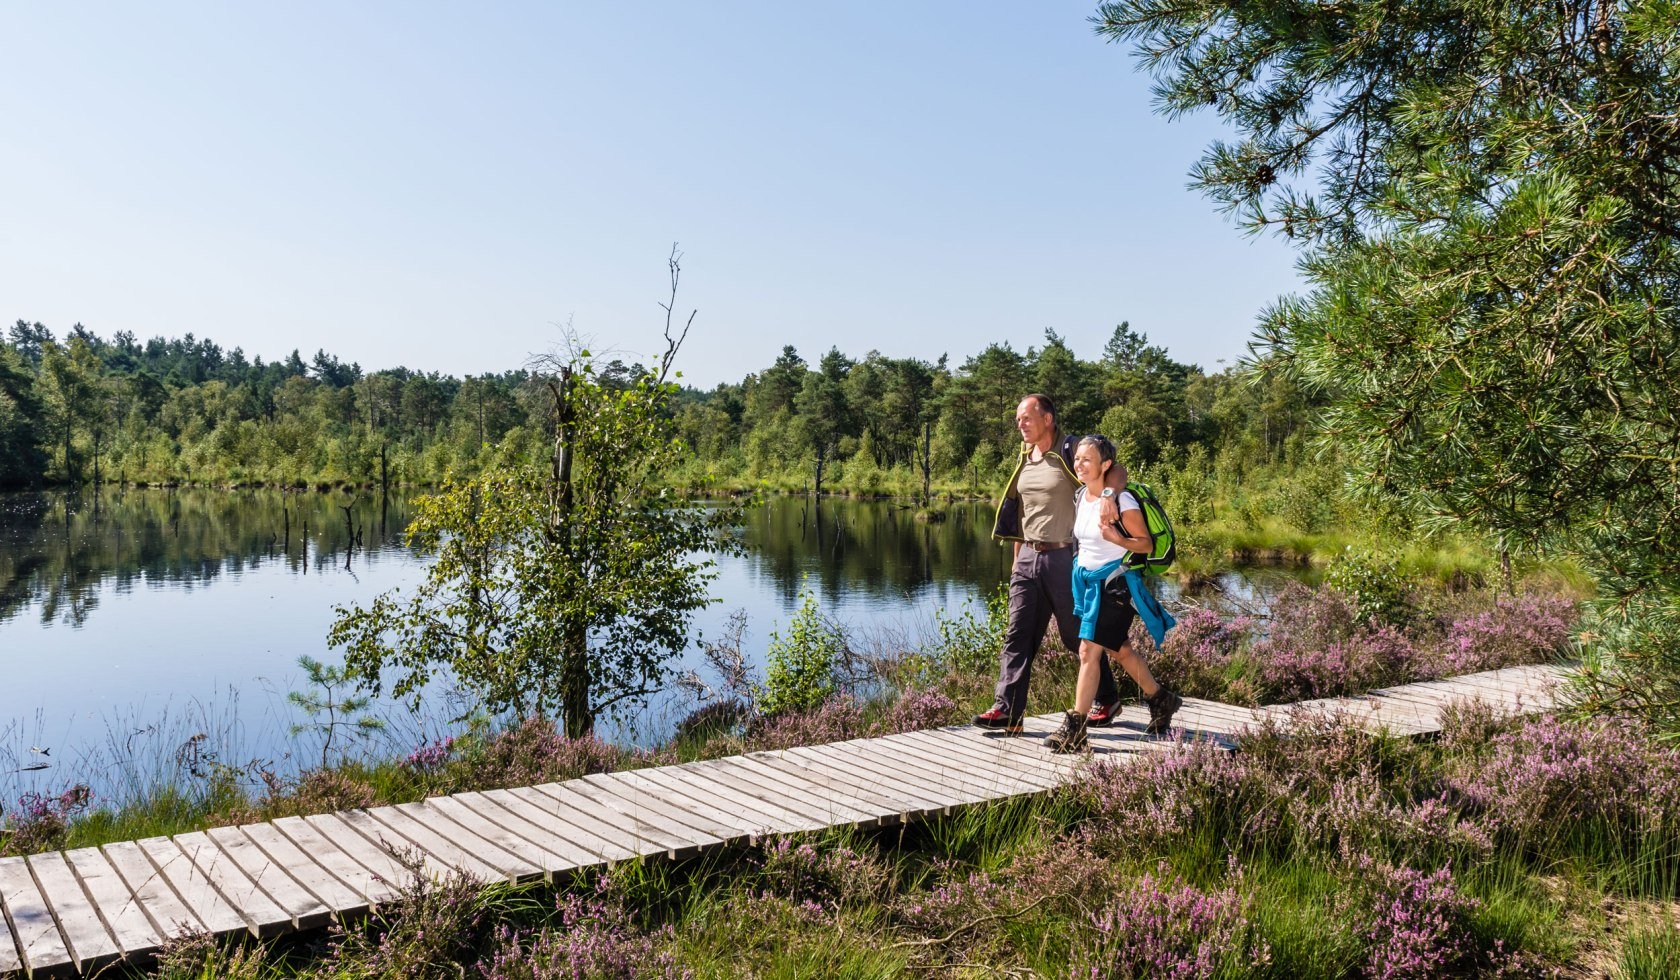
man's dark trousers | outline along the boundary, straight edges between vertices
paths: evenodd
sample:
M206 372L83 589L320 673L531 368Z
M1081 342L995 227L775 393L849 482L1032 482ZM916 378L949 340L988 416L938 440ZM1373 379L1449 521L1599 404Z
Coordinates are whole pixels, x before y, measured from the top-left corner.
M1074 552L1072 546L1041 552L1023 543L1019 548L1011 574L1009 597L1009 616L1001 658L1000 678L996 690L996 703L1015 718L1025 712L1032 662L1040 647L1050 619L1054 616L1064 647L1078 655L1080 619L1074 614L1071 581ZM1120 698L1108 657L1103 657L1096 699L1103 704L1113 704Z

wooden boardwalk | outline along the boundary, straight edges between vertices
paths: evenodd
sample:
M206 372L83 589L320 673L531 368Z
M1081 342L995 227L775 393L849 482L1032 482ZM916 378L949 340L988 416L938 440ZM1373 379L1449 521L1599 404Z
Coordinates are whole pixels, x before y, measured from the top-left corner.
M418 854L431 873L462 872L489 880L524 882L641 857L679 855L768 835L841 826L874 826L944 814L958 807L1053 789L1068 780L1088 757L1051 755L1039 744L1060 719L1048 714L1028 719L1026 737L1010 737L960 726L588 777L553 784L439 797L416 803L324 814L0 860L0 975L85 975L122 958L143 963L166 937L188 931L269 936L361 913L390 896L405 874L392 849ZM1305 712L1346 715L1371 728L1409 736L1438 731L1441 710L1453 701L1476 700L1516 714L1552 707L1564 667L1514 668L1376 691L1361 697L1250 709L1188 698L1174 722L1191 736L1219 739L1271 717L1289 725ZM1133 705L1112 728L1092 731L1093 757L1119 761L1171 745L1143 734L1146 711Z

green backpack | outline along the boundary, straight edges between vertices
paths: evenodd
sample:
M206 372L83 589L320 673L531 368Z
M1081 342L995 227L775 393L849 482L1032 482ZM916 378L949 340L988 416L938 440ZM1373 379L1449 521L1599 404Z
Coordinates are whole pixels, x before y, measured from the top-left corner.
M1142 568L1147 575L1160 575L1171 565L1175 557L1175 534L1170 520L1154 492L1149 486L1129 481L1125 489L1137 500L1144 515L1152 544L1152 549L1147 555L1135 553L1128 556L1128 565L1133 568Z

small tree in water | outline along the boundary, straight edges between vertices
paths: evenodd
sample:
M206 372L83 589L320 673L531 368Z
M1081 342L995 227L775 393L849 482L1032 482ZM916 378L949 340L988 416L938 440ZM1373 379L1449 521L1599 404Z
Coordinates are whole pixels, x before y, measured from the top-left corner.
M633 369L604 382L587 350L555 360L544 381L551 399L555 451L551 462L496 468L476 479L449 482L439 493L422 499L408 530L409 542L438 554L423 583L405 595L396 590L378 596L368 608L341 608L328 638L346 650L346 667L366 686L417 701L427 682L445 669L476 694L490 711L560 716L570 737L588 735L600 713L621 702L660 690L669 681L669 662L687 646L693 612L709 604L714 562L694 556L718 545L720 530L738 519L739 508L685 507L660 485L661 474L680 463L687 451L675 433L672 408L679 387L665 376L682 337L672 338L668 319L666 355L654 367ZM671 267L673 299L679 271L674 252Z

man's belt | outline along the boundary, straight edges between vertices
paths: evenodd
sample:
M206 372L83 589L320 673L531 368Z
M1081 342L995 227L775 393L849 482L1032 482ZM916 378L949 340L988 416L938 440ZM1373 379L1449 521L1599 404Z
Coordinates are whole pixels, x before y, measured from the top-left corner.
M1066 541L1060 542L1054 542L1032 541L1022 541L1023 545L1041 553L1054 552L1069 547L1071 543Z

